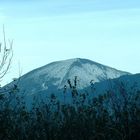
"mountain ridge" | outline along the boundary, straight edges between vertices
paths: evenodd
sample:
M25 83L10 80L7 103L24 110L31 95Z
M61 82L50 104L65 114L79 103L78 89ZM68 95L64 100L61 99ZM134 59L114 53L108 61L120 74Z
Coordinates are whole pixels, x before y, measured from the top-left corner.
M122 71L124 70L119 70L110 66L103 64L99 63L95 61L90 60L85 58L72 58L68 59L64 60L64 59L57 61L51 62L43 66L41 66L38 68L36 68L30 71L23 75L23 76L35 71L43 68L47 66L51 66L50 65L62 62L71 61L75 62L76 61L81 61L81 60L86 62L87 61L95 64L96 65L101 66L102 68L102 66L114 69L115 70L126 73L131 74L130 72Z
M78 78L78 88L81 89L86 87L90 85L90 81L94 82L92 83L99 82L109 79L117 78L123 75L130 75L130 73L118 70L101 64L87 59L79 58L73 58L75 59L71 59L53 62L41 67L34 70L20 77L19 87L23 90L24 89L28 92L32 93L38 91L43 91L58 90L63 89L63 87L67 84L67 80L70 79L73 81L75 76L79 77Z

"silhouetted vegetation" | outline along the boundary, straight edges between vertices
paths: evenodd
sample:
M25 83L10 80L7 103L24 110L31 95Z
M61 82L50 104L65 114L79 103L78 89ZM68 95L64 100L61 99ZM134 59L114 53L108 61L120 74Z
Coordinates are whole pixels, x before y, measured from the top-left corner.
M117 86L116 94L113 89L108 91L106 93L98 96L91 99L88 94L84 93L82 94L78 93L76 79L76 77L73 85L69 79L68 81L69 87L71 91L73 102L70 104L63 104L52 94L50 98L49 102L41 101L39 104L33 103L32 109L28 109L25 104L24 98L15 93L18 92L18 87L16 86L5 95L0 98L0 140L140 140L140 134L139 132L140 128L140 91L132 88L131 92L127 90L125 86L121 81Z

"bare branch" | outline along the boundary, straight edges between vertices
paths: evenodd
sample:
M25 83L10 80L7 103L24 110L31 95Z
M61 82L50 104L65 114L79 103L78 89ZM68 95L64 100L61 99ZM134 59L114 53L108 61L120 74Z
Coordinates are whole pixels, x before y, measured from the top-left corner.
M8 71L10 67L13 56L13 52L12 48L13 44L13 40L8 42L10 43L7 45L6 37L5 32L4 25L3 27L3 43L0 43L0 80L2 80L2 79L6 74Z

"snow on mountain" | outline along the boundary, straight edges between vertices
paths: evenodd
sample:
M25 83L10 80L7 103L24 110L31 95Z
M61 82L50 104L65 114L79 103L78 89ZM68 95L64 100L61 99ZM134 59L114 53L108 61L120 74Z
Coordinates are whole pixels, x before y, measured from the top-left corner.
M37 93L46 92L44 93L55 92L62 90L65 85L69 85L67 83L68 79L71 79L72 83L74 81L74 77L76 76L78 81L78 89L82 89L89 86L91 81L92 81L92 83L104 81L104 80L117 78L124 75L129 75L130 73L125 72L117 70L113 68L97 63L87 59L75 58L77 59L72 59L54 62L40 68L34 70L26 74L20 78L18 86L19 86L20 90L25 91L25 93L29 94L29 95Z

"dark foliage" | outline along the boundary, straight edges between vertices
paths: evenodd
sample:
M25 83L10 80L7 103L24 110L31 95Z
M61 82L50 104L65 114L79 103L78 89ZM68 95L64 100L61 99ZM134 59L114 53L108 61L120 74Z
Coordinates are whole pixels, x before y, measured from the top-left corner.
M128 92L122 82L118 85L118 89L117 94L113 92L113 90L108 91L106 94L103 94L98 97L91 99L87 97L87 94L79 94L76 88L76 78L75 76L74 86L69 79L68 83L70 87L73 99L72 104L61 104L54 95L51 95L50 100L48 103L42 102L38 105L34 104L32 109L30 110L27 109L23 98L15 94L17 92L17 87L10 91L8 96L0 95L0 140L139 140L140 138L140 91L134 90Z

